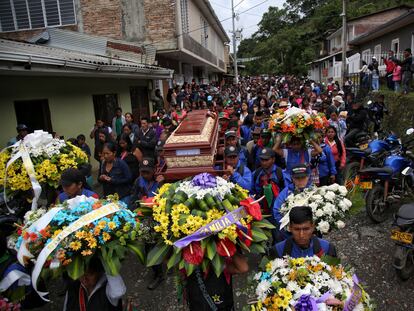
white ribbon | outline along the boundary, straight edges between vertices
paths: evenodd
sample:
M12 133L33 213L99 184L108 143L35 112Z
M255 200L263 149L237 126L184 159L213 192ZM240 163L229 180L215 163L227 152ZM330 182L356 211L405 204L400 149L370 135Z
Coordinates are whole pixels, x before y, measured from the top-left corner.
M280 221L280 230L281 230L288 225L290 221L289 217L290 213L290 211L288 211L283 217Z
M35 266L32 273L32 281L33 287L40 297L44 300L49 301L45 296L49 293L43 292L38 291L37 286L37 281L42 269L44 264L49 256L60 243L64 239L72 233L78 230L84 226L92 222L108 215L116 212L120 210L120 205L113 203L111 203L94 210L83 216L65 228L43 248L37 258Z
M0 285L0 292L4 292L5 291L13 284L17 281L18 281L18 286L29 286L31 283L31 279L29 275L21 271L17 270L12 270L1 280Z

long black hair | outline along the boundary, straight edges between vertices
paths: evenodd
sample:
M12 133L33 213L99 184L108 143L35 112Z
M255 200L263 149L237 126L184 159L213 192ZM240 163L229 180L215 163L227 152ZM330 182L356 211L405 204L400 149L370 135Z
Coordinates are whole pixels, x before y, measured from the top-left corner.
M119 143L121 140L126 142L127 144L127 145L126 151L131 153L133 145L130 138L128 134L122 133L124 134L121 134L118 140L117 151L117 157L121 157L120 156L123 150L122 149L119 144Z
M333 126L331 125L326 128L326 133L329 129L333 129L335 133L334 140L337 146L338 152L340 158L342 155L344 150L343 149L342 143L338 136L337 131L337 129Z

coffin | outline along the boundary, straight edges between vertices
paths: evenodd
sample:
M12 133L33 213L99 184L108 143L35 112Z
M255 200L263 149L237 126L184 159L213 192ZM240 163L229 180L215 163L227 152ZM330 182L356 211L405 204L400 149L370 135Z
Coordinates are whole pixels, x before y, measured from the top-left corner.
M164 146L164 157L166 164L166 169L163 173L167 180L173 180L187 177L204 172L214 172L215 155L216 155L218 136L218 119L213 116L206 110L198 110L189 113L167 140Z

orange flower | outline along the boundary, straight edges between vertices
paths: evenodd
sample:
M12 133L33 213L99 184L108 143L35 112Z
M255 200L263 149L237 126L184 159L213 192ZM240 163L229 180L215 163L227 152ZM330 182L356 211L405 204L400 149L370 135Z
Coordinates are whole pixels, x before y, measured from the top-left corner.
M39 231L40 235L44 238L47 238L51 236L50 233L51 232L49 232L45 229L43 229Z
M102 207L102 203L99 201L95 203L92 205L93 210L94 209L95 210L96 209L100 209L98 208Z

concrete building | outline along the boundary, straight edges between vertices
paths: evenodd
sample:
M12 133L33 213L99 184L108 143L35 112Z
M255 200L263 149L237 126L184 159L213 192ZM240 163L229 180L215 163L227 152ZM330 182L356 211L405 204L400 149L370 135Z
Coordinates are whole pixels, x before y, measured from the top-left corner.
M341 77L342 67L342 27L329 35L322 44L320 54L321 58L315 60L309 63L309 77L314 80L319 81L326 82L331 78L339 81ZM376 12L356 18L348 20L347 27L347 33L348 43L358 39L360 37L405 14L411 10L411 6L401 5ZM353 50L352 46L348 45L347 50L347 55L348 73L357 73L360 68L361 62L361 56Z

